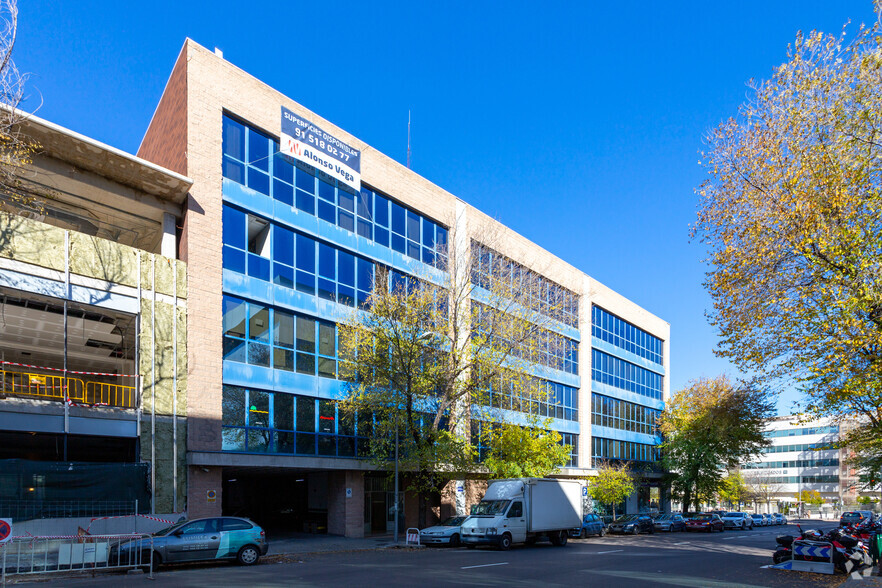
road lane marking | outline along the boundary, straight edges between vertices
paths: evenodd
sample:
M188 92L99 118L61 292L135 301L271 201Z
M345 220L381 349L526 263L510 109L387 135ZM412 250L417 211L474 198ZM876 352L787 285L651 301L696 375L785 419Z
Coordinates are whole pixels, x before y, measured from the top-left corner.
M625 551L622 549L617 549L619 550L614 550L597 552L597 554L605 554L619 552Z
M501 562L499 563L495 563L478 565L468 566L461 567L461 569L468 569L477 568L488 567L504 565L508 565L508 562Z
M689 541L686 541L682 542L675 543L672 545L682 545L690 543Z

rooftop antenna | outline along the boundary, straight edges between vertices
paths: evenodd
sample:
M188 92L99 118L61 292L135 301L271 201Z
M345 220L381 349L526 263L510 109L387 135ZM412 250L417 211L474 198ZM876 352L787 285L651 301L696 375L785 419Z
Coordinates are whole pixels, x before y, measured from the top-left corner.
M407 168L411 170L411 112L409 109L408 114L408 124L407 145Z

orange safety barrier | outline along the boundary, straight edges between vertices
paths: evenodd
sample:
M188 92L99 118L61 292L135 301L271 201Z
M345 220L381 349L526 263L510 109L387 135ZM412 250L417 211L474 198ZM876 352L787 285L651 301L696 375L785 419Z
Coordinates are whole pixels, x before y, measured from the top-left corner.
M72 402L78 404L106 405L127 408L136 408L136 387L98 382L85 382L79 378L68 378L58 375L0 370L0 393L49 400L64 401L68 399ZM67 389L67 397L65 397L65 381Z

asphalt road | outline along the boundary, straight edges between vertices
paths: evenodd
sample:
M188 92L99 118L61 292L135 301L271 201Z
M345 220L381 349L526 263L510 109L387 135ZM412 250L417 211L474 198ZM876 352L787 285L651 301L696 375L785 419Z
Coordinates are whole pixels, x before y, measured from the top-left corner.
M727 531L723 533L682 533L630 536L612 536L574 540L562 548L543 543L532 546L516 546L507 553L483 547L473 550L462 548L389 549L288 556L264 559L259 565L247 568L224 564L174 567L157 572L153 582L143 575L116 575L77 579L68 578L51 581L48 585L149 587L155 585L196 587L243 586L378 586L385 588L400 586L523 586L659 587L680 586L700 588L805 587L829 587L841 585L847 578L840 574L829 576L761 568L770 563L776 535L796 532L793 526L779 526L745 531Z

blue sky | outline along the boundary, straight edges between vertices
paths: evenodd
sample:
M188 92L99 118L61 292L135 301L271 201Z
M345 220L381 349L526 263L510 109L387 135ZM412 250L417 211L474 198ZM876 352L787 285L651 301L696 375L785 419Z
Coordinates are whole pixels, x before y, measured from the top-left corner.
M705 134L733 114L748 95L747 80L766 78L786 57L786 49L798 30L838 31L848 19L854 24L874 21L871 0L699 2L335 2L330 1L204 2L22 1L15 60L30 75L28 109L40 105L37 115L132 153L136 151L186 36L209 48L220 47L228 60L403 164L406 159L408 109L412 114L413 170L472 204L670 323L672 391L696 377L736 372L729 363L712 356L717 337L703 315L710 302L702 286L703 250L687 236L697 208L694 191L705 175L697 163ZM778 402L779 413L788 412L797 394L787 391Z

